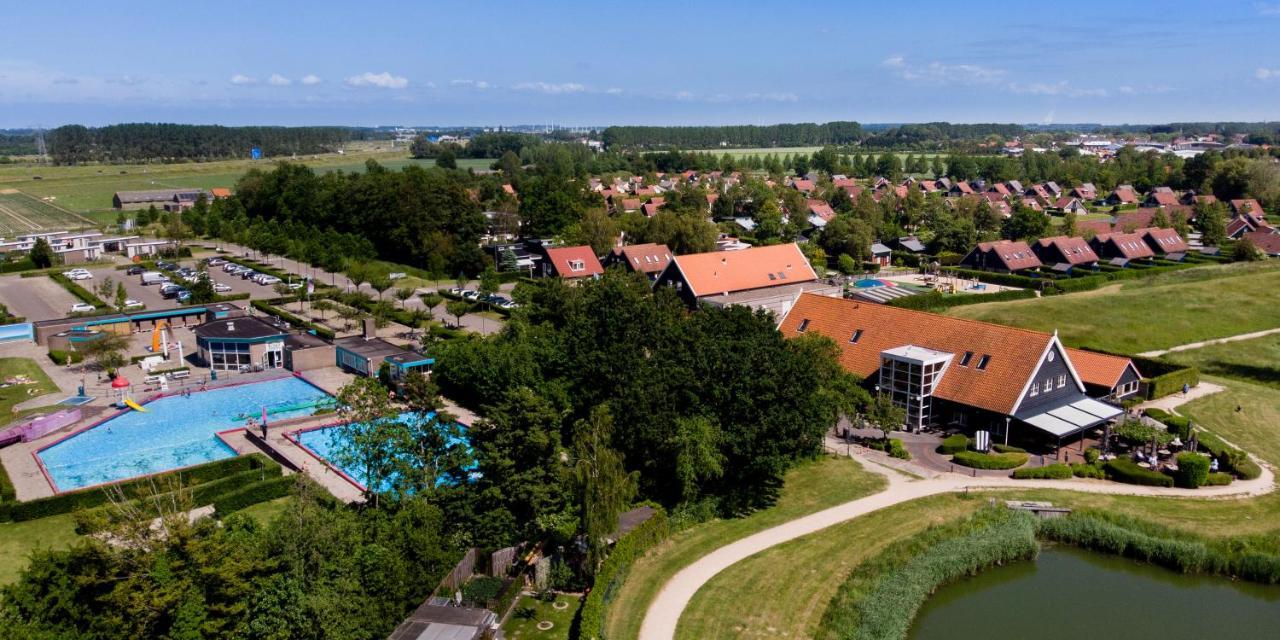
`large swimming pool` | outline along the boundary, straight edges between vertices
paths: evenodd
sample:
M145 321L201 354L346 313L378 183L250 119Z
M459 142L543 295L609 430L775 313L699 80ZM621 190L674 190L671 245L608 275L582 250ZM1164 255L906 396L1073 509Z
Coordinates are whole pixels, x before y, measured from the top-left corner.
M295 440L301 445L360 485L362 489L368 486L368 477L362 470L352 465L340 465L334 459L334 451L343 446L342 439L347 436L338 424L299 432L294 435ZM407 421L415 420L419 414L407 412L397 416L396 420ZM452 439L450 444L459 444L469 448L469 443L465 437ZM388 478L383 481L380 490L384 491L390 488L392 479Z
M273 380L162 398L145 404L146 412L129 411L40 451L38 455L59 492L116 481L231 457L236 453L216 437L215 433L244 426L247 417L259 418L265 406L270 422L311 415L317 404L329 402L331 397L322 390L299 378L289 377Z

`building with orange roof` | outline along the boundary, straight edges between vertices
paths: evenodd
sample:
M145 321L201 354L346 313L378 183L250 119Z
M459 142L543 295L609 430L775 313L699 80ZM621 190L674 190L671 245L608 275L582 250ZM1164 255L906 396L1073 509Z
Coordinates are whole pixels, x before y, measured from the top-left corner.
M961 264L976 268L1007 272L1011 273L1039 268L1043 266L1040 260L1027 244L1022 241L1001 240L997 241L980 243L962 259Z
M1138 393L1141 386L1141 374L1130 358L1080 349L1067 348L1067 353L1077 372L1086 387L1087 393L1093 397L1119 401Z
M840 351L839 362L848 371L862 377L869 390L890 395L896 404L906 410L906 426L914 430L931 426L952 426L967 430L987 430L1007 441L1012 431L1020 438L1060 443L1121 416L1122 409L1090 397L1065 345L1053 334L852 300L802 294L778 327L787 339L814 332L834 340Z
M771 310L780 316L786 312L799 294L806 291L827 295L842 295L842 287L819 282L818 276L796 243L745 248L735 251L722 251L676 256L656 280L655 287L670 287L692 308L704 303L717 306L740 305Z
M543 275L549 277L560 277L566 279L576 279L597 277L603 273L603 267L589 245L568 247L549 247L544 249L545 258L542 262Z
M615 265L619 265L630 271L645 274L650 280L657 278L672 260L672 253L666 244L646 243L616 247L606 257L604 263L605 268Z

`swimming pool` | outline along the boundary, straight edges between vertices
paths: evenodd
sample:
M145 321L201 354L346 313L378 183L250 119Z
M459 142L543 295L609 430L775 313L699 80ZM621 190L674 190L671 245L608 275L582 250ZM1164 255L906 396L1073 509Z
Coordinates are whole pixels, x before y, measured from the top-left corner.
M868 278L864 278L854 282L854 287L859 289L872 288L886 286L895 286L894 283L878 279Z
M367 475L357 467L350 465L340 465L334 459L334 452L343 445L342 440L345 435L340 425L330 425L322 427L300 431L292 435L295 442L346 476L363 490L369 485ZM407 412L396 416L397 420L408 421L417 419L418 414ZM465 437L451 439L451 444L460 444L469 449L469 443ZM380 492L390 488L392 478L386 478L381 484ZM465 435L465 425L461 425L463 429Z
M145 404L146 412L131 411L121 414L39 451L38 456L59 492L116 481L231 457L236 453L218 438L215 433L243 426L248 415L258 418L266 406L269 420L277 421L313 414L316 404L330 401L330 395L300 378L287 377L269 381L239 385L189 394L164 397Z

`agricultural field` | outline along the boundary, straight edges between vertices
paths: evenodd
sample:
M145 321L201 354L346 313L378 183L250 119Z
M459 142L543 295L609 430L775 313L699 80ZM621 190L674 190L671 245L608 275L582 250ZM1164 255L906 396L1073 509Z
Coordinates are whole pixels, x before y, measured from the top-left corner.
M54 230L69 230L91 226L91 222L84 217L13 189L0 189L0 237L12 237L24 233Z
M980 304L950 309L949 315L1051 332L1057 330L1068 345L1094 348L1125 353L1138 353L1280 327L1280 315L1274 311L1280 306L1280 264L1270 262L1198 267L1110 285L1093 291L1025 300Z
M49 198L59 207L79 213L95 212L91 217L98 224L114 222L115 214L111 208L113 192L124 190L231 187L248 170L255 167L270 169L276 160L288 160L306 164L321 172L336 171L363 172L367 160L372 159L395 171L410 165L434 166L434 160L415 160L407 157L407 149L389 149L384 146L350 152L344 155L332 154L261 160L232 160L198 163L64 166L54 166L35 164L0 166L0 190L15 190L40 198ZM487 169L493 161L484 159L458 159L460 169Z

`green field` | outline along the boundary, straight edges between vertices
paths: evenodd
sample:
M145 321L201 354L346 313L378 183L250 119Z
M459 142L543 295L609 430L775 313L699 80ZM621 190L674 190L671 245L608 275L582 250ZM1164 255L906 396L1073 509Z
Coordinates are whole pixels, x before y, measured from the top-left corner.
M75 514L64 514L18 523L0 523L0 585L10 584L17 580L22 570L26 568L31 553L38 550L53 550L71 547L80 537L75 531Z
M0 189L16 189L40 198L51 198L58 206L77 212L105 211L111 208L113 194L117 191L174 188L195 188L232 187L242 174L253 167L271 168L276 160L293 160L288 158L277 158L259 161L237 160L195 163L67 166L53 166L36 164L0 166ZM406 149L358 151L343 155L333 154L299 157L295 161L313 166L317 171L363 171L367 160L374 159L384 166L396 170L411 165L434 166L434 160L415 160L408 158ZM458 159L460 169L487 169L492 160ZM113 213L109 216L95 216L95 221L102 223L115 221Z
M1191 350L1166 354L1163 359L1198 367L1203 374L1236 378L1280 389L1280 333L1260 338L1236 342L1211 345Z
M556 594L554 601L548 602L526 595L521 596L513 608L513 613L502 626L506 638L513 640L563 640L570 637L570 629L577 611L581 604L581 596L569 594ZM548 622L552 625L549 629L539 629L538 624Z
M954 308L947 313L955 316L1024 327L1049 332L1057 330L1069 346L1085 346L1126 353L1135 353L1280 327L1280 264L1270 263L1243 263L1195 268L1109 286L1094 291L1026 300L980 304Z
M58 388L36 362L28 358L10 357L12 358L0 358L0 384L10 385L0 389L0 415L9 416L18 403L58 391ZM15 382L5 383L11 379ZM30 383L22 383L24 379Z
M26 194L9 189L0 189L0 237L13 237L20 234L42 231L57 230L69 230L91 226L90 221L81 216Z
M865 471L851 459L826 457L795 468L788 473L776 505L742 518L713 521L697 525L674 535L633 564L622 587L611 601L605 623L607 636L613 640L637 638L644 613L662 585L681 569L719 547L781 523L877 492L884 487L882 476Z

